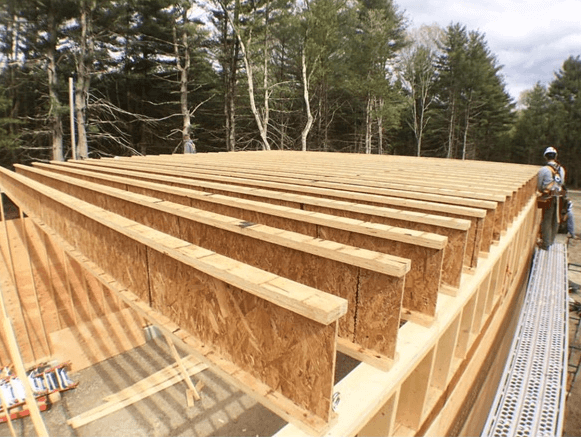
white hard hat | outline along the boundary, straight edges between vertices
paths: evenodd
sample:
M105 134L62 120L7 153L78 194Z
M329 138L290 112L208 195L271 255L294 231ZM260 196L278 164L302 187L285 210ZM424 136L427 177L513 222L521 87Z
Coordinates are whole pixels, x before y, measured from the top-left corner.
M543 156L547 156L545 155L552 153L556 155L557 155L557 150L553 147L550 146L545 149Z

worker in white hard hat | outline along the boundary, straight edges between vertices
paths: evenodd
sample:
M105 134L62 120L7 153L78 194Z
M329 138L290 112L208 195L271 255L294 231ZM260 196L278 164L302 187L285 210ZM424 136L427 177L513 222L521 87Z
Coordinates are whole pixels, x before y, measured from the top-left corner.
M541 224L541 248L547 250L553 242L558 231L560 219L560 204L565 193L564 187L565 175L565 169L556 161L557 151L554 147L547 147L543 154L546 160L546 164L538 171L538 182L537 187L539 194L537 204L543 211L543 216ZM571 221L573 219L571 214Z

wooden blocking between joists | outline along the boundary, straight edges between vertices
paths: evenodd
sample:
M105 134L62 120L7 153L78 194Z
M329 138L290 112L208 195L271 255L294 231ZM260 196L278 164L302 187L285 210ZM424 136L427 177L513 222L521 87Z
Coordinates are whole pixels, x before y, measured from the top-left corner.
M177 319L191 330L202 343L211 345L214 353L279 394L303 408L305 417L314 415L327 423L331 418L331 402L335 362L337 319L347 311L345 300L281 278L188 244L164 246L164 235L48 188L4 170L0 170L0 183L9 195L27 213L38 217L67 241L105 268L105 272L142 297L147 297L153 307L170 319ZM141 262L133 265L132 256L138 256ZM133 270L133 275L125 275L123 269ZM101 248L98 254L89 248L95 246ZM132 244L140 249L126 251ZM146 280L136 280L135 276L142 275ZM188 303L196 306L188 309Z

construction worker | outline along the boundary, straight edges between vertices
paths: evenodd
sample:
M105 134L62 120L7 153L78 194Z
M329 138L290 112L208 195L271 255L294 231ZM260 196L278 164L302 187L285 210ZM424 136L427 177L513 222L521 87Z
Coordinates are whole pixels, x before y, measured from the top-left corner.
M541 249L547 250L553 242L558 230L560 218L560 211L559 202L564 193L563 185L565 178L565 169L556 161L557 151L554 147L547 147L544 152L544 156L547 162L538 172L538 181L537 188L539 193L538 204L542 209L543 215L541 225Z
M568 197L566 188L564 188L564 194L563 201L561 205L561 213L559 229L559 233L566 233L568 237L577 240L581 239L575 233L574 216L573 209L573 205L572 201Z
M196 152L196 148L194 143L191 139L189 135L184 135L184 154L195 154Z

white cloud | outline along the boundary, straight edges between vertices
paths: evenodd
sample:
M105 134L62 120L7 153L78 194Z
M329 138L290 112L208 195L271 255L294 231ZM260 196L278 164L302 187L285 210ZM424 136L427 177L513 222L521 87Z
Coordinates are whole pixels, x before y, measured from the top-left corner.
M442 27L446 27L451 23L459 23L466 26L467 30L475 30L485 34L490 49L503 67L501 73L505 78L508 91L516 101L521 92L531 88L538 82L546 85L553 80L554 74L568 57L581 55L581 0L559 0L550 2L546 0L485 0L479 1L445 0L395 0L400 10L405 10L406 17L411 20L411 27L418 27L424 24L430 25L435 23Z

